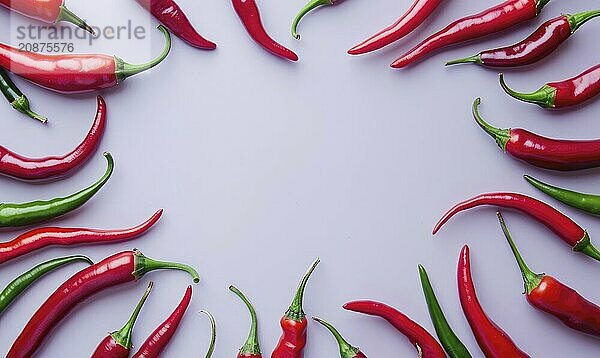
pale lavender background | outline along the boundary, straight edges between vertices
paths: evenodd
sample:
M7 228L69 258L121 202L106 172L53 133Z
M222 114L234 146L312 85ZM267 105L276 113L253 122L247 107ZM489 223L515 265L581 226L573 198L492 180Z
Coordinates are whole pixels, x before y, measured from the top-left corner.
M305 305L308 315L319 315L335 323L349 340L374 357L415 356L407 340L381 321L342 311L339 306L350 299L373 298L392 304L432 331L417 275L417 263L425 264L450 322L474 355L481 355L461 311L456 293L455 272L459 250L465 242L471 245L474 275L479 295L488 314L513 337L519 346L533 356L589 357L598 355L598 341L564 328L559 322L529 307L522 295L521 277L501 233L492 208L474 210L455 219L433 240L429 232L440 215L455 202L485 191L514 190L544 198L520 178L525 173L582 191L599 192L597 172L560 175L535 169L505 157L471 119L470 107L474 97L483 96L482 113L493 125L524 127L552 137L599 138L598 100L576 110L554 113L516 102L500 92L495 71L472 67L443 68L444 61L522 39L548 18L597 6L596 1L553 1L536 20L499 36L441 53L405 71L390 71L388 63L422 38L455 18L487 8L497 0L474 2L447 1L427 23L407 39L376 54L359 58L351 58L344 52L362 38L396 19L411 1L349 0L336 7L312 13L301 24L301 43L288 36L290 21L305 0L260 2L264 21L273 36L300 53L299 64L286 63L264 52L249 39L228 1L180 1L200 31L220 45L216 52L198 51L175 39L172 56L155 71L132 79L119 89L105 92L110 112L108 128L100 149L112 151L117 163L110 183L85 207L51 225L115 228L137 224L159 208L166 208L163 220L140 240L116 245L46 250L2 266L1 284L44 259L81 252L99 260L120 250L138 247L151 257L180 260L195 265L204 277L184 322L165 355L171 357L204 356L209 334L208 321L196 311L207 308L216 315L220 331L215 357L233 357L246 336L250 321L244 306L226 289L233 282L251 297L260 316L262 346L267 357L280 334L278 320L287 307L301 275L317 254L323 261L308 288ZM88 355L107 332L121 327L150 279L157 283L136 327L134 341L139 345L179 301L189 280L185 274L162 272L149 275L139 283L105 292L84 304L60 326L40 351L44 357L79 357ZM52 118L46 128L1 105L0 143L23 154L35 156L63 153L78 143L89 128L95 108L94 95L66 98L18 81L37 109ZM519 214L506 212L506 221L531 267L554 275L598 303L600 295L595 279L600 273L599 263L571 253L549 230ZM553 57L525 70L507 71L507 79L516 89L533 90L546 81L570 77L597 63L599 22L588 24ZM81 171L62 181L45 185L31 185L0 178L0 197L7 202L21 202L67 194L93 181L104 171L105 163L99 152ZM80 267L71 266L41 280L4 315L0 327L0 352L5 352L33 312L51 291ZM133 1L121 2L119 9L104 8L103 4L69 0L71 9L99 22L117 10L138 19L146 15ZM338 354L331 336L320 327L311 324L306 357L332 357ZM132 52L128 44L116 42L98 48L136 62L149 58L148 51ZM592 237L600 244L598 220L549 200L589 230ZM152 37L152 54L158 52L163 40ZM22 231L2 232L2 240L9 240ZM11 16L1 9L0 23L6 24ZM2 32L0 41L9 41L10 33Z

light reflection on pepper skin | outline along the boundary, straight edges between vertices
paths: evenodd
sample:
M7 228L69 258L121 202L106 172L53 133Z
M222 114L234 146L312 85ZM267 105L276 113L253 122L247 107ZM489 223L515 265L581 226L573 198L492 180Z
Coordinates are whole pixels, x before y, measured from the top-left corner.
M593 67L579 75L571 79L560 82L549 83L548 86L553 87L557 89L555 96L554 104L556 108L566 107L580 104L591 99L600 93L600 64Z

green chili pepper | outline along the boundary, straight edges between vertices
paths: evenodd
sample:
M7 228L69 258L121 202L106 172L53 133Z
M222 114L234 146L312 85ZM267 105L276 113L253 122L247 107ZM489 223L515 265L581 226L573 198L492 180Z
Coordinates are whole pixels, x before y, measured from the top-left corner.
M471 355L465 346L455 334L444 316L443 312L436 297L426 271L422 265L418 265L419 269L420 279L431 319L438 337L443 347L451 358L458 358L471 357Z
M19 276L10 283L7 286L0 294L0 315L28 288L34 283L45 275L65 265L77 262L86 262L91 265L94 263L87 257L80 255L75 255L47 261L36 266Z
M547 184L527 175L524 175L524 179L530 183L534 187L553 198L562 202L570 206L594 215L600 215L600 196L572 191Z
M34 224L61 216L76 209L85 203L96 194L109 179L114 169L114 162L112 156L105 151L104 155L107 161L107 168L105 174L96 182L90 186L72 195L45 201L37 201L19 204L8 204L4 203L0 204L0 227L16 227Z
M24 95L14 83L11 79L7 72L2 68L0 68L0 90L5 97L12 106L16 110L27 115L32 118L37 120L43 123L47 123L47 118L37 114L31 110L28 98Z

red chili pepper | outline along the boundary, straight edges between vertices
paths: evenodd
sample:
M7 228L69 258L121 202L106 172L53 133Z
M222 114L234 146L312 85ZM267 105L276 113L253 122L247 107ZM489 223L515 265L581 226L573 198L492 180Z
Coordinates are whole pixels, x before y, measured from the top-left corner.
M255 0L232 0L233 7L238 15L250 36L266 50L275 55L292 61L297 61L298 57L295 53L277 42L269 36L264 27L261 18L258 6Z
M600 307L586 299L573 289L567 286L551 276L544 274L538 274L533 272L525 262L512 239L501 214L498 211L497 215L506 238L512 250L521 271L524 281L526 298L531 305L559 319L567 326L575 330L598 337L600 337Z
M32 230L22 234L16 238L8 242L0 243L0 265L16 258L41 249L51 246L72 246L82 244L107 244L130 240L143 234L153 226L161 217L163 210L161 209L155 213L145 222L137 226L131 228L118 230L105 230L78 228L45 227Z
M161 353L171 340L183 318L192 298L192 287L188 286L184 296L180 303L172 313L150 336L140 347L137 353L132 357L137 358L143 358L159 357Z
M380 317L384 319L397 329L400 333L404 334L415 347L419 353L419 357L426 358L445 358L446 354L441 346L432 335L428 333L425 329L402 313L395 309L383 303L367 300L355 301L347 303L343 306L344 309L369 315Z
M320 262L318 258L313 263L308 271L303 278L298 288L297 292L291 305L284 316L281 318L280 323L283 333L278 343L271 356L273 358L302 358L304 355L304 348L307 344L306 334L308 323L303 307L303 299L305 288L310 277Z
M491 136L495 139L501 149L505 152L518 159L540 168L563 171L569 171L600 167L600 140L587 140L583 141L563 140L549 138L538 135L523 129L504 129L496 128L486 123L480 115L478 109L480 103L480 99L476 99L473 106L473 115L479 125Z
M361 43L348 50L349 55L360 55L380 49L394 42L399 40L412 32L424 22L438 7L442 0L416 0L409 10L393 24L377 33Z
M4 175L23 180L30 181L40 181L54 178L66 175L81 165L89 159L96 149L104 133L106 125L106 103L102 97L98 96L97 101L97 112L93 125L84 140L72 151L66 155L40 158L28 158L13 152L0 145L0 173Z
M186 42L190 45L201 49L212 50L216 49L217 45L201 36L193 27L186 15L176 2L172 0L135 0L153 15L158 20L163 24L177 36Z
M563 81L550 83L543 86L538 90L532 93L520 93L513 90L505 83L503 74L500 74L500 83L505 92L514 98L526 102L536 104L544 108L558 109L582 104L600 94L600 64L572 78Z
M166 36L166 46L161 55L151 62L140 65L132 65L117 57L105 55L91 54L70 54L50 55L23 51L5 44L0 44L0 67L1 67L38 85L47 89L66 94L92 92L110 88L118 85L126 79L156 66L166 58L170 50L171 44L170 35L164 26L159 25L158 29Z
M472 278L470 264L469 248L466 244L461 251L458 264L458 274L457 272L459 297L463 311L479 345L486 357L530 357L525 353L519 349L509 336L489 318L481 306L477 296Z
M132 344L132 332L138 316L153 287L153 282L150 282L146 291L137 305L132 315L123 327L118 331L112 332L102 340L92 355L92 358L128 358L133 345Z
M434 34L392 63L391 67L396 68L402 68L407 66L424 58L433 52L447 46L453 45L483 37L506 29L536 17L543 8L550 0L508 0L496 6L477 14L460 19L452 23L445 28Z
M449 62L445 65L450 65L466 63L473 63L489 67L512 67L528 65L536 62L548 56L568 39L586 22L596 17L600 16L600 10L579 13L572 15L566 14L547 21L543 24L532 34L524 40L514 45L482 52L473 56Z
M491 205L518 210L530 216L554 232L566 243L572 247L574 251L580 252L600 261L600 251L594 247L587 232L572 220L549 205L531 197L522 194L512 193L489 193L479 195L456 205L445 214L436 225L433 231L434 236L444 224L452 217L459 212L475 207L483 205Z
M46 23L55 24L62 21L69 22L93 34L94 34L94 30L82 19L69 10L64 4L64 0L0 0L0 5L30 18L38 20Z
M80 303L94 295L108 288L131 282L136 281L148 272L161 269L172 269L186 271L192 276L195 283L199 282L199 276L194 269L186 265L168 262L156 261L146 257L138 249L115 254L94 265L82 270L71 277L56 290L50 296L34 314L14 343L8 353L7 358L20 358L31 357L50 333L60 322L70 312Z

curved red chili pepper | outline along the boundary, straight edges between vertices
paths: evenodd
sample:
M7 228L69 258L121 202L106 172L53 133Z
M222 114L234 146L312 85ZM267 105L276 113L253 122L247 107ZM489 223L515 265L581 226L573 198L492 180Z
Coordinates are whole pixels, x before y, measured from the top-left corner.
M64 0L0 0L0 5L30 18L38 20L46 23L55 24L62 21L69 22L93 34L95 34L93 29L82 19L69 10L64 4Z
M169 317L160 325L140 347L137 353L132 357L137 358L144 358L159 357L161 353L171 340L183 318L186 311L191 301L192 295L192 287L188 286L183 298L179 304Z
M424 22L438 7L442 0L416 0L409 10L393 24L377 33L361 43L348 50L349 55L360 55L380 49L394 42L399 40L412 32Z
M595 10L572 15L566 14L547 21L543 24L532 34L524 40L514 45L496 49L485 51L473 56L449 62L445 65L450 65L466 63L474 63L488 67L512 67L528 65L536 62L546 57L553 52L568 39L586 22L596 17L600 16L600 10Z
M434 236L446 222L456 214L462 211L479 206L486 205L492 205L500 207L514 209L528 215L547 227L555 233L575 251L583 253L595 259L600 261L600 252L593 245L587 232L572 220L552 207L545 203L531 197L522 194L514 193L490 193L482 194L462 202L456 205L445 214L436 225L433 230Z
M106 244L120 242L133 239L143 234L147 231L159 220L164 210L160 209L151 216L148 220L141 224L131 228L116 230L105 230L78 228L45 227L29 231L8 242L0 243L0 264L35 251L51 246L72 246L82 244Z
M508 0L496 6L474 15L457 20L438 32L432 35L414 48L393 62L391 67L396 68L403 68L424 58L433 52L444 47L483 37L506 29L531 19L535 18L542 9L550 0Z
M201 49L212 50L216 49L217 45L201 36L193 27L186 15L176 2L172 0L135 0L153 15L158 20L176 35L190 45Z
M519 349L509 336L489 318L481 306L477 296L471 274L469 248L466 244L462 249L460 254L457 273L459 297L463 311L479 345L486 357L530 357L525 353Z
M49 334L60 322L70 312L80 303L94 295L108 288L131 282L136 281L148 272L160 269L173 269L187 271L193 278L195 283L199 282L199 276L194 269L186 265L152 260L146 257L136 249L115 254L94 265L80 271L67 280L53 293L46 300L29 321L8 352L7 358L20 358L31 357Z
M50 55L23 51L5 44L0 44L0 67L47 89L66 94L91 92L98 91L116 86L128 78L154 67L164 60L170 51L171 45L170 35L164 26L159 25L158 29L164 34L166 41L165 48L159 57L146 64L138 65L129 64L117 57L94 54L70 54Z
M153 287L153 282L150 282L144 294L127 322L120 330L112 332L101 341L92 355L92 358L128 358L133 345L132 344L132 332L135 324L140 312L148 297Z
M563 140L549 138L538 135L523 129L502 129L496 128L488 124L479 114L478 107L480 103L480 99L476 99L473 106L473 113L474 117L480 126L491 136L495 139L501 149L515 158L524 161L537 167L554 170L565 171L570 171L600 167L600 140L587 140L583 141Z
M545 274L538 274L533 272L525 262L515 244L507 228L502 216L498 211L497 215L506 238L511 248L521 271L524 281L526 298L531 305L559 319L567 326L575 330L598 337L600 337L600 307L586 299L574 290L552 277Z
M500 74L500 83L505 92L514 98L526 102L536 104L544 108L549 108L558 109L582 104L600 94L600 64L572 78L562 81L549 83L543 86L538 90L532 93L520 93L513 90L505 83L503 74Z
M380 302L366 300L349 302L342 306L344 309L369 315L380 317L384 319L397 329L400 333L404 334L415 347L419 353L419 357L428 358L445 358L446 354L441 346L432 335L428 333L425 329L402 313L392 307Z
M105 101L102 97L98 96L97 101L97 113L93 124L84 140L72 151L66 155L40 158L30 158L17 154L0 145L0 173L4 175L23 180L30 181L40 181L59 177L68 174L88 160L95 151L104 133L106 125L107 110Z
M304 351L307 341L307 335L306 333L308 324L305 313L303 310L303 299L305 288L310 277L320 262L318 258L313 263L308 271L304 276L298 288L293 301L286 313L281 319L280 323L283 333L278 343L271 356L273 358L302 358L304 355Z
M277 42L269 36L264 27L261 18L258 6L255 0L232 0L233 7L238 15L250 36L265 49L274 55L293 61L297 61L298 57L295 53Z

